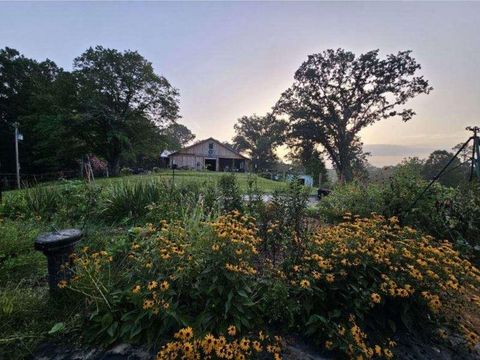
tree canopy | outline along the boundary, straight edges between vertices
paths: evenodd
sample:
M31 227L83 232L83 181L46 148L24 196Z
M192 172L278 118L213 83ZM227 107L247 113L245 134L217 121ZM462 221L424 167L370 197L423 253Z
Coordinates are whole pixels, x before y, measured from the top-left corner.
M432 89L427 80L416 74L421 67L411 55L411 51L404 51L389 55L384 59L379 58L378 49L357 56L352 52L341 49L335 50L330 49L321 53L310 55L295 73L293 85L283 93L274 108L274 113L288 115L288 137L321 145L332 162L340 179L346 181L352 180L356 163L362 159L362 145L358 133L364 128L380 120L396 116L405 121L410 120L415 114L412 109L402 107L408 100L422 93L429 93Z
M143 134L139 129L152 128L151 134L155 134L155 128L177 119L179 110L178 101L178 91L163 77L155 74L152 64L135 51L120 52L114 49L108 49L98 46L88 49L81 55L74 60L74 74L78 82L79 114L76 118L78 132L83 140L92 147L95 153L101 155L107 160L112 174L118 174L121 155L123 151L133 149L133 142L141 142Z
M466 181L469 168L468 164L462 162L459 158L455 158L449 166L438 180L442 185L454 187ZM434 179L452 158L454 154L444 150L437 150L432 152L426 160L423 167L423 176L428 180Z
M0 173L11 173L15 172L14 137L15 122L25 137L20 143L20 161L23 173L44 173L61 170L77 170L84 155L95 155L108 161L111 173L117 173L121 161L131 163L144 158L158 159L161 151L173 143L182 144L194 135L184 126L178 123L179 101L178 91L162 76L156 74L151 63L134 51L119 51L98 46L88 49L75 59L73 72L65 71L50 60L39 61L27 58L12 48L0 49Z
M251 159L253 167L256 171L269 170L275 163L279 159L274 150L285 141L285 136L284 138L285 122L277 119L271 114L263 116L254 115L250 116L244 116L240 118L234 127L236 133L233 139L233 147L239 151L245 151Z

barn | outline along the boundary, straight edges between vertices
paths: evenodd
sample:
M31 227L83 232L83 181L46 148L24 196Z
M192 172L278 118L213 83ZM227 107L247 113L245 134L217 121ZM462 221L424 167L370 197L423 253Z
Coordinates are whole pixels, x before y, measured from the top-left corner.
M246 172L249 159L230 147L213 138L209 138L198 142L194 144L172 153L169 156L169 165L181 169L207 170L214 171L225 171Z

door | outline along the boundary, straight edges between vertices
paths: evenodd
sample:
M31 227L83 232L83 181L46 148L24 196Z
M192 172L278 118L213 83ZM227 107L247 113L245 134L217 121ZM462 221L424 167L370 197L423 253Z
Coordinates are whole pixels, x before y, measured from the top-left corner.
M215 159L205 159L205 168L208 170L212 171L216 171L216 164L217 160Z

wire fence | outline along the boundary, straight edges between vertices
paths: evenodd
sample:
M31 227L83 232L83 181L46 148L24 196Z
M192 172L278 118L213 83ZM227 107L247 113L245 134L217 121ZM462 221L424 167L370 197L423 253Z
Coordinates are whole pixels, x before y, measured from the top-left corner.
M78 171L55 171L57 172L39 173L35 174L29 173L20 173L20 182L21 188L25 188L34 186L40 183L46 183L61 180L67 180L78 179L82 178L82 174ZM14 173L0 173L0 189L4 191L16 189L18 188L17 183L17 175Z

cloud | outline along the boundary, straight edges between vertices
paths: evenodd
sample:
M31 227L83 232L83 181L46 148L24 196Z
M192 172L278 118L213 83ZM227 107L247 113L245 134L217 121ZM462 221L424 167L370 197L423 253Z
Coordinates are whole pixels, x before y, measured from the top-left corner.
M407 145L387 144L364 144L364 151L369 153L373 156L402 156L406 157L417 156L421 156L429 154L436 149L431 147L425 146Z
M433 147L417 145L380 144L365 144L363 148L365 152L369 152L371 154L368 158L369 163L375 166L381 167L384 166L395 165L399 163L404 159L410 157L415 157L424 158L428 157L430 153L437 149Z

